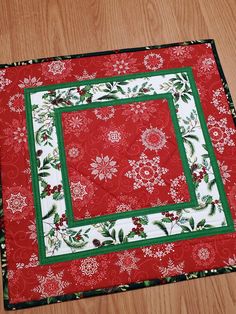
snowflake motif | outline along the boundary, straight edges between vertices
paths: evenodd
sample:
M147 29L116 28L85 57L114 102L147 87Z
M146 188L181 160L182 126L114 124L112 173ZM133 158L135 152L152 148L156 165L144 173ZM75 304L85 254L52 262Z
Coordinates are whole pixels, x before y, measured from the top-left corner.
M163 278L164 277L169 277L178 275L183 273L184 266L184 262L178 263L180 264L175 265L173 260L169 259L167 266L168 267L160 267L159 265L159 270L161 273Z
M171 181L170 191L169 193L171 197L175 203L181 203L187 200L189 195L189 194L184 183L186 183L186 179L184 175L183 174L172 180Z
M102 135L101 133L100 139L103 143L104 144L104 148L108 148L111 147L114 149L119 149L127 145L127 139L128 135L125 131L125 127L120 125L121 126L112 125L114 124L109 124L109 126L105 127L101 127Z
M224 89L225 88L221 87L213 91L213 94L211 104L212 104L216 107L219 112L219 113L226 114L231 114L230 110L228 108L228 103L225 94Z
M146 68L147 69L153 71L160 69L163 65L164 61L160 54L152 53L150 53L144 57L144 64Z
M202 56L204 57L200 58L196 66L199 70L199 74L200 76L204 75L208 75L208 76L216 72L215 66L215 62L213 58L210 56Z
M130 119L134 122L144 121L148 121L153 114L157 112L156 108L153 106L151 105L155 103L153 103L149 101L148 103L146 102L137 102L134 104L130 104L125 106L126 109L123 110L121 114L125 116L126 121Z
M235 146L234 140L231 139L231 135L234 135L236 132L236 130L232 128L228 128L227 125L227 119L225 118L221 119L217 121L214 117L210 115L208 118L208 123L207 123L210 135L212 141L214 146L218 152L222 154L226 145L229 146Z
M151 127L151 128L144 130L141 136L141 140L142 144L146 147L144 148L147 149L155 151L161 150L164 147L166 147L167 138L164 132L160 129Z
M130 275L132 271L133 270L137 270L138 268L137 263L140 259L135 256L135 252L123 251L125 252L120 254L118 253L117 255L119 259L116 263L115 265L116 265L120 267L120 273L122 272L126 272Z
M45 298L64 294L64 288L68 286L70 282L64 281L62 280L64 272L64 271L58 272L60 273L54 274L54 273L50 267L46 275L47 276L37 275L36 276L38 280L39 284L39 285L33 289L31 290L34 292L39 293L41 298Z
M87 113L85 112L69 112L71 113L66 113L65 119L62 119L65 121L63 121L65 132L66 133L73 133L73 135L78 136L76 137L80 136L82 132L88 132L89 130L88 126L92 120L87 117Z
M137 71L136 63L136 59L132 57L132 54L120 53L122 54L113 54L107 57L106 56L106 60L103 65L104 66L106 75L120 75Z
M0 70L0 92L4 91L5 87L9 85L12 81L8 79L4 78L5 74L6 74L6 70Z
M44 83L40 81L40 78L33 77L29 76L28 78L24 78L23 80L20 80L18 86L23 89L25 88L36 87L40 86Z
M97 156L94 161L93 159L91 164L90 164L92 168L89 170L93 171L90 173L95 176L95 180L98 177L100 181L104 180L107 181L107 179L112 179L112 176L116 176L117 168L117 162L111 157L105 156L104 158L102 154L101 157Z
M177 46L178 47L169 48L170 54L171 54L171 58L172 60L176 60L176 58L179 62L183 63L186 59L191 58L191 53L193 49L191 47Z
M231 267L236 265L236 255L231 256L233 257L229 257L227 261L224 261L224 262L227 266L231 266Z
M158 258L161 261L165 256L170 254L170 253L174 252L174 243L167 243L169 244L165 244L156 246L148 247L144 247L142 250L144 254L144 257Z
M166 173L167 173L168 169L159 166L160 161L160 157L155 157L151 159L147 159L149 158L143 153L142 153L139 160L138 161L134 160L130 160L128 161L130 165L132 168L132 170L128 172L124 175L131 179L134 179L134 183L133 186L134 190L138 189L142 187L145 187L148 192L152 193L155 185L162 186L166 185L165 184L164 180L162 179L162 175Z
M23 112L25 110L24 105L24 96L22 94L18 93L10 97L8 104L8 106L10 110L10 111L18 113Z
M81 76L77 75L75 76L76 80L81 81L86 80L90 80L95 78L97 73L97 72L89 74L87 71L88 70L83 70L83 72Z
M6 128L2 130L2 134L1 136L4 140L2 145L6 145L9 149L10 150L14 150L15 154L16 153L22 152L24 155L25 149L22 149L22 146L27 146L27 135L26 131L25 122L17 119L13 119L13 120L8 123L7 121L6 124Z
M26 199L25 195L24 197L20 192L16 194L11 194L10 198L6 200L7 204L7 209L11 210L13 214L18 211L21 212L23 211L23 208L27 206Z
M51 80L62 79L66 78L71 72L72 70L71 60L62 61L60 60L55 60L57 61L47 62L43 63L42 66L42 72L44 75L46 77Z
M219 160L218 163L218 164L222 179L223 183L226 184L228 182L230 182L230 178L231 176L230 172L232 172L232 170L229 170L228 164L227 166L224 162L225 161L220 162Z
M114 212L114 211L118 213L125 212L135 209L139 206L138 205L137 199L128 195L120 195L120 196L113 198L115 197L111 197L109 200L108 205L108 211L110 212Z
M77 162L77 161L82 159L84 155L84 148L78 144L76 143L72 143L66 147L66 154L68 159L73 162Z
M80 269L83 275L91 277L93 275L98 271L99 264L96 259L97 258L91 257L89 257L81 261Z
M109 120L114 117L115 111L114 107L112 106L108 106L106 107L98 108L94 109L95 117L96 115L97 119L105 121Z
M83 200L85 195L89 194L86 191L86 185L81 184L80 180L79 182L73 183L75 182L71 182L70 187L72 198L73 200L77 200L78 199Z
M193 248L192 255L196 264L203 266L208 266L214 262L215 258L215 250L213 246L208 243L209 244L205 243L201 244L202 243L195 245Z
M151 203L151 206L154 207L162 206L167 205L168 202L167 201L163 201L158 198L156 201Z
M29 231L25 231L27 232L25 233L29 235L29 239L32 240L33 245L35 242L36 244L37 238L37 234L36 223L34 221L30 221L30 225L29 223L28 228Z
M34 252L30 257L29 259L29 263L28 264L20 263L16 263L16 267L17 269L30 268L39 266L39 262L38 257Z

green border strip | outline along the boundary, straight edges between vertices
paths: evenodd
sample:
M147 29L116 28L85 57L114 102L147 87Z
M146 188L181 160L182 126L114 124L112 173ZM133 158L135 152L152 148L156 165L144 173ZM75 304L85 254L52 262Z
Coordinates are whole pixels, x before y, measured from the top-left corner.
M184 146L173 100L172 95L169 93L157 94L151 96L141 96L134 98L129 98L120 100L101 102L96 102L86 105L81 105L59 108L54 109L55 125L57 134L62 176L66 209L68 220L68 227L74 227L83 226L89 224L95 224L98 222L104 222L108 220L114 220L162 212L163 211L178 210L184 208L195 207L199 206L195 192L195 189ZM63 112L72 112L80 110L87 110L100 107L116 106L119 105L143 101L158 100L161 99L165 99L168 101L168 105L175 132L177 144L181 159L184 172L188 186L190 198L190 202L185 202L160 206L139 209L121 213L117 213L84 219L78 220L74 218L71 196L69 187L69 183L63 136L61 116Z
M27 129L32 132L28 134L31 168L34 168L35 150L33 150L35 144L31 134L34 134L32 126L31 105L30 94L42 91L46 91L55 89L80 86L97 83L115 81L113 80L123 81L129 79L146 77L185 72L190 76L190 84L193 91L193 95L199 117L202 130L207 147L209 151L210 160L212 164L213 171L215 176L227 223L227 226L218 227L207 230L201 230L192 232L191 234L185 233L143 240L135 241L123 244L118 244L112 247L102 247L80 252L63 254L58 256L46 257L45 250L45 246L41 247L42 243L44 243L44 238L39 239L39 259L41 264L49 264L62 261L66 261L75 259L118 251L161 243L173 242L174 241L189 239L232 232L234 231L234 225L229 207L219 169L207 127L193 75L192 69L188 67L177 69L162 70L157 72L149 72L133 74L120 77L120 76L90 80L72 83L68 83L25 89ZM38 237L42 236L42 220L40 220L41 212L41 206L36 200L35 204L36 210L36 222ZM33 191L35 196L39 197L39 187L33 184ZM35 170L32 169L32 175L35 175Z

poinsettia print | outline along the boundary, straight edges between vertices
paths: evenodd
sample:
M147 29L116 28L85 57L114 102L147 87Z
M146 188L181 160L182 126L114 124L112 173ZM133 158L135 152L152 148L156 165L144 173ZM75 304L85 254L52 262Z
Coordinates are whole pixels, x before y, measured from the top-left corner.
M222 154L224 152L225 146L235 146L235 143L234 140L230 137L236 133L236 130L227 126L227 119L225 118L217 120L212 116L211 115L208 117L208 121L207 123L210 135L214 146L218 152Z
M10 97L8 104L10 111L14 112L19 113L25 110L24 103L24 98L23 94L18 93Z
M115 108L112 106L108 106L106 107L98 108L94 109L94 113L97 118L97 119L105 121L107 121L113 118L115 113Z
M160 266L158 267L160 272L162 276L162 277L166 277L175 276L179 274L182 274L184 269L184 262L176 263L176 265L172 259L169 259L167 265L168 266Z
M109 56L107 56L103 65L105 72L106 75L122 75L128 73L136 72L137 71L136 58L135 58L130 54L123 53L121 54L113 54Z
M200 243L193 246L193 250L192 252L193 258L196 264L201 265L202 265L205 267L206 267L212 264L215 260L215 255L216 255L214 247L209 243L205 244Z
M152 53L148 53L144 58L144 66L145 66L147 70L155 71L163 67L164 60L163 59L160 54Z
M30 215L31 217L32 215L32 208L33 204L32 203L31 192L29 191L25 188L21 186L17 186L13 185L13 186L6 189L5 194L5 214L7 218L11 221L14 221L20 224L21 220L28 219Z
M6 70L1 69L0 72L0 92L4 91L6 86L8 86L12 81L5 77L6 73Z
M26 77L22 80L20 80L18 85L21 89L35 87L41 86L44 83L41 80L41 78L39 78L28 76L30 77Z
M216 107L219 112L220 113L225 114L229 114L231 113L229 109L228 108L228 104L227 99L225 94L224 89L225 88L221 87L214 90L213 91L212 99L211 104L212 104Z
M135 189L139 189L142 187L146 188L146 190L150 193L152 193L154 189L155 185L157 185L161 186L165 185L165 182L162 177L166 172L167 174L168 169L160 166L160 157L158 156L151 159L150 159L143 153L142 153L139 160L129 160L129 165L133 168L124 174L129 178L134 180L133 187Z
M42 63L41 68L42 66L42 73L47 79L51 80L51 81L60 79L64 79L70 75L72 71L72 64L70 60L63 61L61 60L56 60L54 61Z
M138 266L137 263L139 262L140 258L137 258L134 251L124 251L123 253L119 253L117 254L118 260L115 264L120 267L120 273L125 272L126 272L130 275L133 270L138 270Z
M122 115L124 115L126 120L130 120L136 123L137 122L144 121L148 121L152 115L153 116L157 111L157 110L155 107L155 103L151 101L147 102L138 102L134 104L130 104L123 110Z
M117 161L114 160L113 157L106 156L100 155L102 156L97 156L92 162L90 165L91 167L91 174L94 175L95 179L97 178L101 181L103 180L107 181L107 179L112 179L113 176L116 176L118 164L117 165Z
M50 267L45 275L36 275L39 285L32 289L33 292L37 293L43 298L60 295L64 294L64 289L69 285L69 281L63 281L64 271L59 271L61 272L55 273Z
M164 147L166 147L167 140L168 138L165 134L162 129L151 127L152 128L148 128L143 131L141 137L141 141L145 148L153 151L158 151L162 149Z

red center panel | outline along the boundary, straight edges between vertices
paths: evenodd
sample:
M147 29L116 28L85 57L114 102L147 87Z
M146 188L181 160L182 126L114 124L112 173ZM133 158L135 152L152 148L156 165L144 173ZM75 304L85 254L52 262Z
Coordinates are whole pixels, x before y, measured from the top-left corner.
M114 106L110 106L62 113L62 124L67 167L74 218L81 219L109 214L118 213L161 205L172 204L183 202L188 202L190 198L173 125L167 100L153 100L142 102L136 102ZM179 183L176 191L176 179Z

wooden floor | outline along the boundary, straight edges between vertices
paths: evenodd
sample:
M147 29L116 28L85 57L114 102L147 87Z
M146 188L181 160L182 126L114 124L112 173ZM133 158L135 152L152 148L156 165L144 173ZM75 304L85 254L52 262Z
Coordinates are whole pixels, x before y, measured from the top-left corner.
M223 66L231 91L233 98L236 104L236 0L57 0L0 0L0 63L52 56L121 48L159 44L197 39L215 38ZM124 313L128 314L139 313L151 314L166 313L176 314L183 313L200 314L223 313L230 314L236 313L236 274L229 274L203 279L157 287L142 289L137 291L122 293L70 302L32 309L18 311L17 313L44 313L71 314L76 313L85 314L90 313L115 314ZM2 302L0 302L0 313L4 312Z

